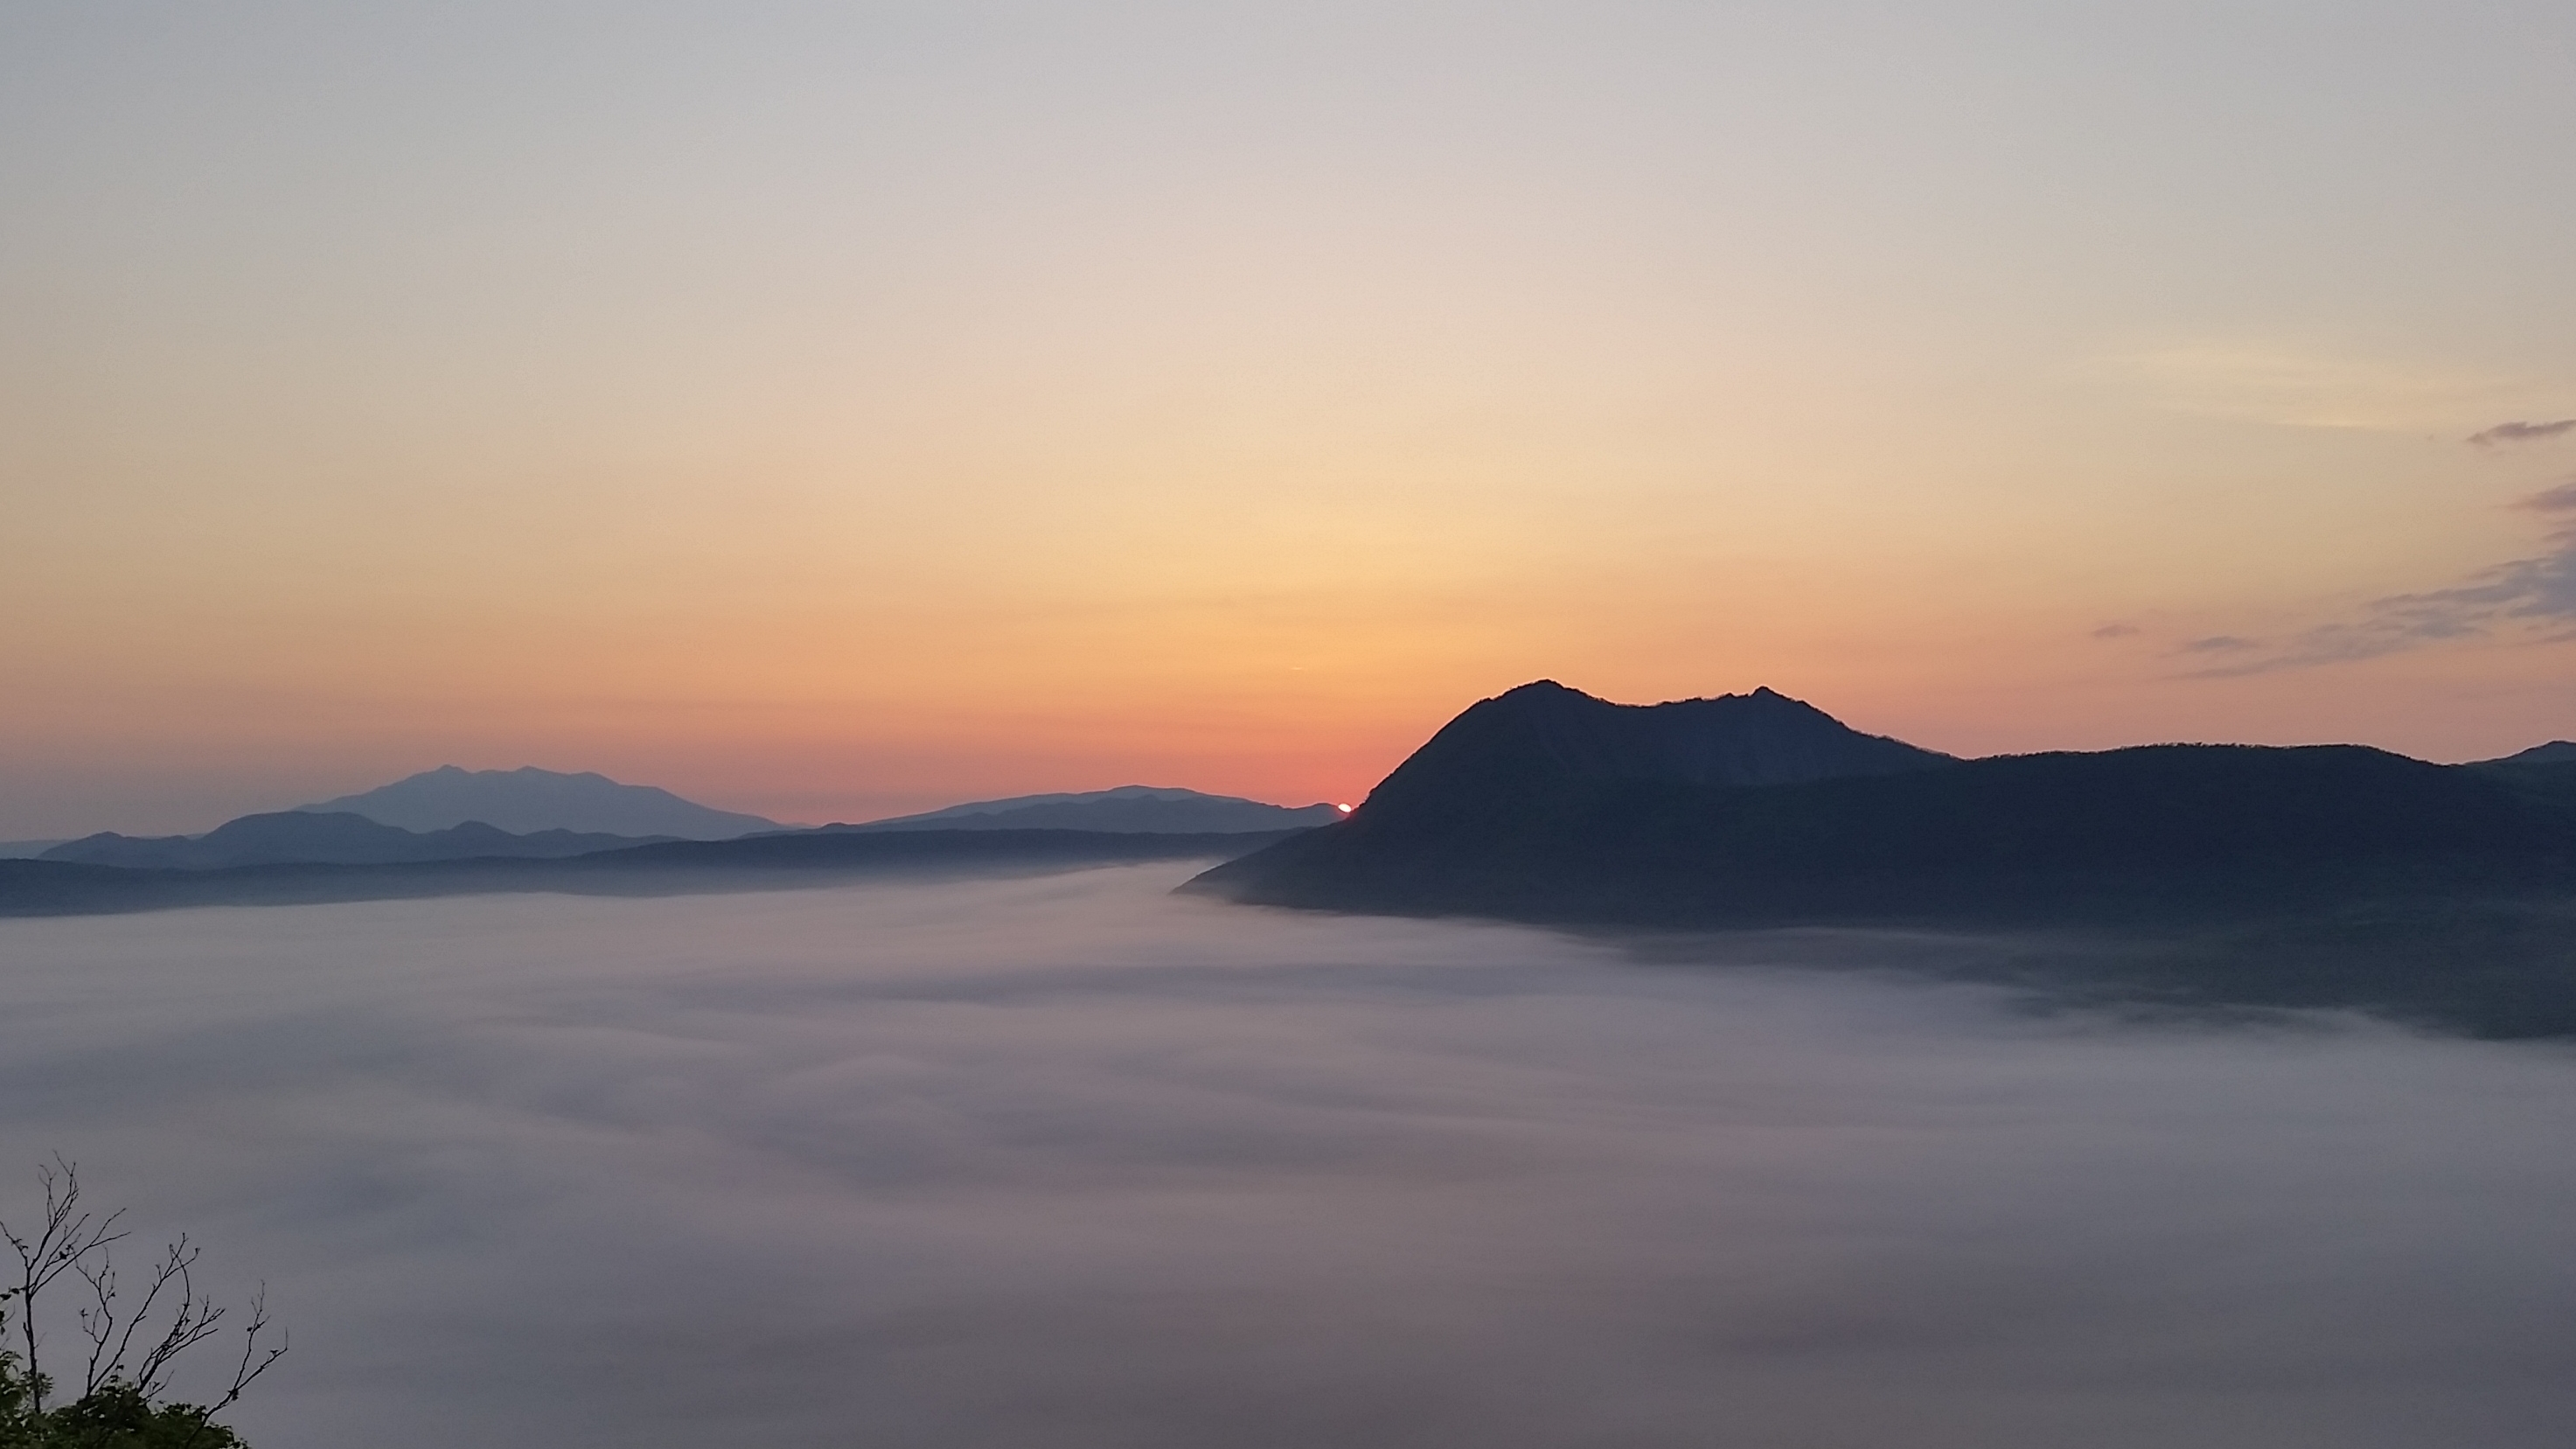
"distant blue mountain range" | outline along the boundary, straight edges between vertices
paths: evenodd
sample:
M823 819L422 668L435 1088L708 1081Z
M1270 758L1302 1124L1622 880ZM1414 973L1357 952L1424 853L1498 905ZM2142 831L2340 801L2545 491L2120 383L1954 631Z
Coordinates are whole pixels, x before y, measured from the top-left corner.
M440 770L346 800L435 827L413 830L347 810L249 815L199 838L95 836L0 865L0 917L521 891L648 894L1050 871L1189 860L1219 863L1184 889L1259 904L1398 915L1476 916L1628 934L1686 960L1697 932L1760 929L1793 953L1804 931L2019 942L1987 963L1953 962L1961 978L2165 1008L2356 1008L2492 1037L2576 1037L2576 742L2556 741L2503 759L2449 767L2355 746L2168 745L1965 760L1860 731L1772 690L1653 705L1617 705L1544 680L1474 704L1432 737L1349 814L1148 786L991 800L861 824L646 842L622 831L563 829L579 809L635 808L616 823L668 822L708 833L770 823L594 776ZM436 823L465 807L541 828L513 832L490 820Z
M67 842L31 842L27 854L47 861L141 869L218 870L269 865L389 865L484 859L557 859L667 842L787 837L815 833L1058 831L1131 835L1245 835L1298 829L1340 818L1329 804L1294 809L1181 789L1142 787L973 802L926 814L807 831L748 815L714 810L656 788L625 785L595 774L564 774L536 769L472 772L445 766L369 792L299 809L244 816L197 836L132 837L110 831Z
M1093 792L1045 794L966 803L926 813L823 827L833 831L873 831L1058 829L1121 833L1250 833L1330 824L1345 813L1330 804L1289 807L1179 788L1132 785Z
M512 770L468 771L449 764L375 789L295 808L306 813L351 813L382 824L417 832L440 831L475 821L512 834L557 830L625 836L714 840L790 828L763 817L705 807L657 787L622 784L598 773L562 773L529 767Z
M37 857L45 860L146 869L208 870L267 864L388 864L481 858L560 858L674 839L552 830L515 834L475 821L437 831L414 832L345 812L290 811L242 816L202 836L133 837L107 832L56 845Z

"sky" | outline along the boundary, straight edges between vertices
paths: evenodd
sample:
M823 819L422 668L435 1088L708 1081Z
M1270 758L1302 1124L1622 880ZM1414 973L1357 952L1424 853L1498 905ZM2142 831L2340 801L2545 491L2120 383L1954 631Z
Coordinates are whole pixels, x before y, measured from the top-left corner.
M1464 704L1540 676L1630 702L1776 687L1865 729L1964 754L2181 740L2359 741L2451 761L2576 734L2576 190L2561 183L2576 118L2576 10L2552 4L766 4L20 4L0 19L0 838L182 829L358 790L437 764L596 770L782 820L855 819L1002 795L1152 782L1286 801L1352 800Z
M2444 1040L2354 1018L2120 1019L1887 972L1941 941L1798 933L1799 971L1769 967L1765 936L1732 937L1715 961L1645 960L1529 929L1245 910L1169 895L1190 865L999 880L643 900L526 896L0 922L9 1010L0 1014L0 1219L20 1223L47 1148L76 1159L93 1205L128 1207L138 1255L182 1230L203 1247L201 1285L237 1310L261 1281L291 1352L226 1418L261 1448L885 1443L1041 1449L1389 1444L1488 1449L1727 1443L1758 1449L2170 1449L2558 1449L2576 1397L2563 1352L2576 1281L2566 1044Z

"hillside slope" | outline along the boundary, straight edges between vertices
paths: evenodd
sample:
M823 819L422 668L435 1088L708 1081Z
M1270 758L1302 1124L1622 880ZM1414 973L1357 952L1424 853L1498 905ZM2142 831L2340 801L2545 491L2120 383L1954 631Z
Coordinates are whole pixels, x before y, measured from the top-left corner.
M438 831L477 821L514 835L556 830L638 837L722 839L788 827L758 816L712 809L657 787L624 784L597 773L565 773L536 769L468 771L450 764L371 790L296 808L307 813L349 813L414 832Z
M653 839L553 830L515 835L476 821L443 830L416 832L381 824L356 814L292 811L239 817L200 837L128 837L110 831L54 846L38 857L50 861L151 869L205 870L268 864L380 864L478 858L557 858L652 843Z
M1126 833L1244 833L1298 829L1331 823L1342 816L1332 804L1290 807L1178 788L1130 785L1096 792L1038 795L968 803L920 814L822 828L839 832L1056 829Z
M2441 766L2361 747L2162 746L1929 763L1895 772L1775 783L1714 784L1671 761L1720 757L1725 740L1642 759L1573 749L1439 752L1437 738L1390 776L1353 817L1209 870L1183 889L1254 904L1406 915L1466 915L1589 928L1662 933L1787 928L1970 932L2019 943L1964 974L2012 972L2016 982L2161 1001L2270 1006L2360 1006L2498 1036L2576 1034L2576 767L2549 764Z

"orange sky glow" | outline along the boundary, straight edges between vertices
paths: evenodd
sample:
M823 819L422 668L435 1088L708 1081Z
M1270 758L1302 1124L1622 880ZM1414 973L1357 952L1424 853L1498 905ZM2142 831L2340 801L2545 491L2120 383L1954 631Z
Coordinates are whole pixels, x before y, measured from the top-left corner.
M2575 304L2561 282L2576 202L2538 185L2576 112L2548 46L2291 10L2230 37L2134 16L2032 27L2001 5L1926 18L1795 9L1329 8L1266 18L1113 7L1084 20L864 6L601 26L474 5L402 19L255 5L144 28L67 7L0 19L0 132L49 139L0 153L17 216L0 238L0 838L200 828L446 764L593 769L784 820L857 819L1000 795L1152 782L1296 803L1352 800L1465 703L1540 676L1629 702L1774 686L1869 730L1964 754L2191 739L2361 741L2445 760L2576 734L2576 512L2533 503L2576 476Z

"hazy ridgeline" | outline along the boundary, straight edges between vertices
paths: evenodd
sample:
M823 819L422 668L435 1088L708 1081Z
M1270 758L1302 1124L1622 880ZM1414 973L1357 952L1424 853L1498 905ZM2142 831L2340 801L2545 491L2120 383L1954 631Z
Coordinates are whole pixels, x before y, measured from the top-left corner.
M2576 1315L2576 1050L2413 1036L2357 1018L2123 1020L1877 970L1919 949L1902 937L1802 934L1645 955L1520 928L1282 914L1167 896L1186 863L1027 879L665 899L499 897L0 922L0 1141L21 1164L60 1148L146 1231L192 1229L232 1290L264 1275L296 1352L232 1417L259 1449L492 1445L1423 1446L1802 1446L1806 1449L2265 1449L2560 1445L2576 1412L2565 1327ZM2005 948L1923 939L1926 962Z

